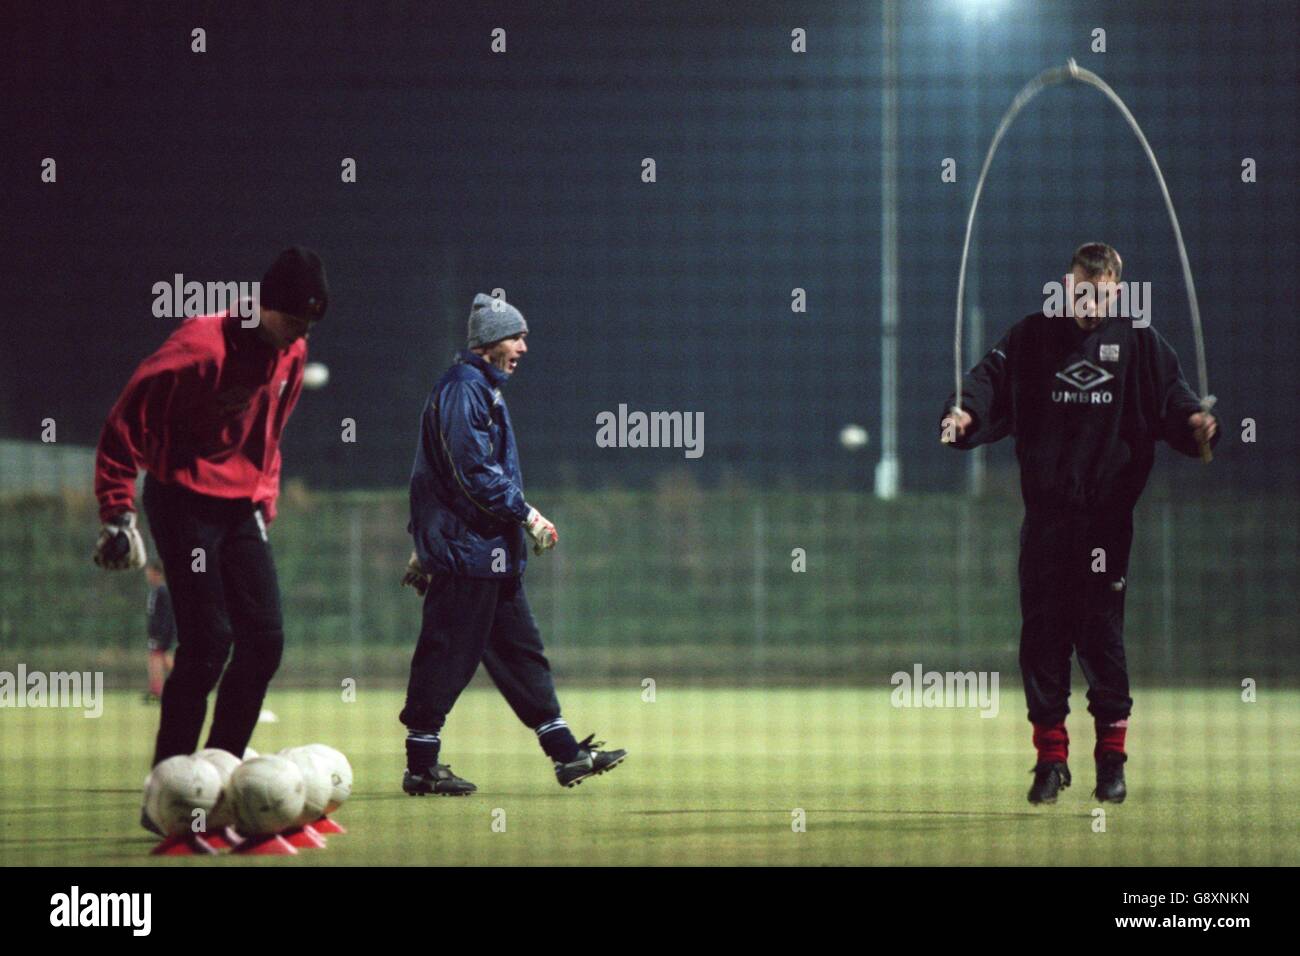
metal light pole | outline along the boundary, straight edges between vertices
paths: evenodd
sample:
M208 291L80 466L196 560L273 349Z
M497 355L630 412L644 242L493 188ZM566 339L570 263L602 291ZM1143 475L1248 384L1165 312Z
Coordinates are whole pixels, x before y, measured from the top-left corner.
M882 14L883 61L882 70L882 140L881 157L882 205L882 290L881 389L881 458L875 470L875 494L879 499L892 500L898 496L900 489L900 466L897 449L898 411L898 311L897 152L898 118L897 88L898 84L897 42L898 22L896 0L884 0Z
M971 261L967 283L966 312L969 318L968 323L967 354L977 360L983 353L984 316L980 302L980 265L977 246L973 246L970 255ZM973 115L977 124L981 122L982 91L981 82L981 70L983 63L983 24L976 26L975 53L975 66L971 74L970 85L974 99ZM968 452L968 493L973 496L979 496L983 491L986 463L986 447L980 446ZM973 134L972 139L975 145L971 152L972 157L978 155L979 143L977 135ZM972 164L971 169L978 168Z

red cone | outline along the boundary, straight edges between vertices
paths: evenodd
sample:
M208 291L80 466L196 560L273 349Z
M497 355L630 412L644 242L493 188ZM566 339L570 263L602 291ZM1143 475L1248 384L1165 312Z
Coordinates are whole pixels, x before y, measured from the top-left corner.
M343 826L326 816L322 816L321 818L311 824L312 828L322 835L327 834L346 834L347 832Z
M177 836L168 837L154 847L151 851L151 855L166 856L217 855L217 850L204 838L192 833L188 833Z
M243 842L243 838L231 827L226 827L207 836L207 842L217 850L229 850L233 849Z
M282 837L278 835L272 835L245 839L233 852L242 855L297 855L297 850Z
M326 848L326 840L310 825L305 825L285 832L284 837L291 846L303 849Z

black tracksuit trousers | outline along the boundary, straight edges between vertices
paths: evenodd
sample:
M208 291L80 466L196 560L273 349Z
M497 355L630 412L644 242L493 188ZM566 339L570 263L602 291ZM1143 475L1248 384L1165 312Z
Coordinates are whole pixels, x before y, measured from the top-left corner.
M221 681L206 747L222 748L241 758L255 728L269 683L279 665L283 648L283 630L277 577L266 532L251 500L214 498L146 477L143 504L171 593L177 633L174 667L164 686L154 763L175 755L195 752L206 715L208 694Z
M491 579L434 574L424 598L422 628L411 665L406 702L399 719L408 729L433 733L440 732L453 705L482 662L506 701L524 724L532 729L561 715L554 682L538 630L526 598L522 577Z
M1022 626L1019 658L1031 723L1053 725L1064 720L1069 711L1072 651L1076 653L1088 685L1089 712L1106 723L1128 718L1132 707L1123 641L1123 617L1133 525L1131 510L1119 509L1119 514L1064 512L1027 514L1022 526L1019 571ZM1105 570L1093 570L1101 561L1094 549L1104 551Z

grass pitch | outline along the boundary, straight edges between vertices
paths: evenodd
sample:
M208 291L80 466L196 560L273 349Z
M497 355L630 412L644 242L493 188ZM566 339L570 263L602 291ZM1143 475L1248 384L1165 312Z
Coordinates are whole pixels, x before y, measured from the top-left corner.
M474 687L464 695L444 731L444 761L480 788L466 798L407 798L398 787L404 762L399 691L358 689L356 702L344 703L335 691L272 691L267 702L280 722L259 725L252 744L263 753L310 741L328 742L347 753L357 773L353 799L336 815L350 833L330 839L328 849L280 859L153 859L148 854L154 839L136 824L159 711L124 692L109 694L101 718L87 720L78 710L0 710L0 863L11 865L186 866L693 864L698 865L1295 865L1300 862L1300 691L1264 691L1256 703L1242 703L1235 688L1140 690L1129 739L1129 801L1094 814L1091 721L1081 712L1072 715L1074 784L1055 807L1032 808L1025 802L1033 759L1018 691L1003 694L1000 714L987 720L971 709L893 709L887 691L851 689L741 689L677 688L660 684L651 703L641 689L560 689L566 715L579 737L590 731L631 753L625 764L570 791L560 788L535 741L491 688Z

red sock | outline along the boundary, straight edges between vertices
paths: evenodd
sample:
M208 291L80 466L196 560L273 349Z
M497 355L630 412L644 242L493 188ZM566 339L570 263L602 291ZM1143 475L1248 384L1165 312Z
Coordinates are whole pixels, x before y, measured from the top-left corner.
M1053 724L1034 724L1033 742L1038 754L1038 763L1064 763L1068 761L1068 751L1069 743L1068 734L1064 721Z
M1096 720L1096 743L1094 751L1094 759L1100 759L1103 754L1110 752L1124 754L1126 733L1128 726L1128 718L1113 722Z

